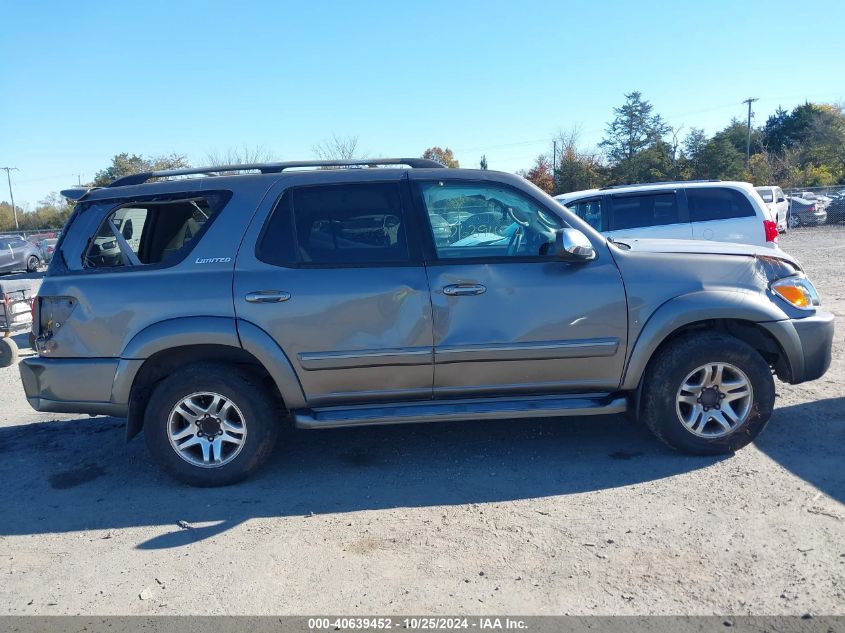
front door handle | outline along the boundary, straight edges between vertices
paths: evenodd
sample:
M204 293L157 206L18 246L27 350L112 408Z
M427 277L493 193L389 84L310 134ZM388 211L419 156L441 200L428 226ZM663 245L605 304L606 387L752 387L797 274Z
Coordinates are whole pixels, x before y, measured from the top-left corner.
M265 290L261 291L256 291L246 294L245 299L247 302L254 303L277 303L286 301L290 299L291 295L289 292L269 290Z
M480 284L454 284L445 286L442 289L444 294L450 296L460 296L479 295L486 292L486 287Z

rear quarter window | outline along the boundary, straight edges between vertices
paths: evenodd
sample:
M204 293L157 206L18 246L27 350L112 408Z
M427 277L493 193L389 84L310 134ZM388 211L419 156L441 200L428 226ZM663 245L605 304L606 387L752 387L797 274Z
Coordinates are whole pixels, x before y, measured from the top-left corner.
M752 217L756 215L754 208L746 196L738 190L727 188L692 188L686 190L690 218L691 222L697 222L747 217Z
M204 195L152 200L137 199L95 203L75 214L67 236L82 231L71 239L62 240L62 258L69 270L90 269L130 269L147 266L165 267L176 264L186 256L225 206L231 196L229 191Z

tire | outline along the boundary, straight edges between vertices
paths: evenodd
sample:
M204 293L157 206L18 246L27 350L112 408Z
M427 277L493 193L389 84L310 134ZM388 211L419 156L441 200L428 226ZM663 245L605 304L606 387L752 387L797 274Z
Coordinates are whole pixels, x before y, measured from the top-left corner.
M38 257L32 255L27 259L26 268L27 272L32 273L37 271L40 263Z
M18 362L18 347L14 340L10 337L0 337L0 368L10 367Z
M197 363L180 369L160 382L154 389L145 411L144 431L147 447L154 460L170 475L181 482L200 487L212 487L229 485L244 479L258 469L269 457L276 443L281 422L281 411L265 389L249 374L232 366L207 363ZM227 413L207 420L208 414L194 422L175 411L176 405L191 397L192 408L198 403L204 407L209 404L210 394L232 404ZM220 454L210 446L204 446L217 431L221 434ZM206 456L206 448L211 461L220 456L220 465L198 465ZM230 443L225 438L241 438L240 446ZM183 446L190 441L195 443L181 452L175 445ZM171 439L171 435L188 434L187 439ZM238 427L239 420L243 430L232 433L227 429ZM226 416L231 422L214 422ZM200 425L208 422L210 428Z
M766 426L773 410L775 393L773 377L768 364L756 350L744 342L731 336L713 332L703 332L681 336L660 349L651 361L644 380L640 417L654 434L667 445L677 450L700 455L708 455L732 453L753 441ZM693 391L681 392L681 386L698 380L689 380L695 374L697 368L711 367L715 369L717 363L724 366L725 390L706 388L697 393ZM735 408L746 412L729 431L712 416L718 416L726 421L730 418L728 411L736 415ZM729 403L743 388L731 387L744 379L750 388L747 396ZM700 426L689 429L681 417L697 418ZM693 403L680 402L683 397ZM712 405L705 409L707 401Z
M789 228L798 228L802 226L802 221L798 215L794 215L790 213L787 219L787 224Z

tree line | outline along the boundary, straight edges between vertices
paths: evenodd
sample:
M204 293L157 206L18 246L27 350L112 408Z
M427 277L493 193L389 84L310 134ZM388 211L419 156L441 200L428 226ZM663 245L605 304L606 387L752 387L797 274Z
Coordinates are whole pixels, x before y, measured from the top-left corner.
M607 125L604 137L595 149L586 149L581 145L577 128L558 135L554 142L555 153L539 155L530 169L518 172L548 193L555 194L610 185L673 180L710 179L750 181L757 185L775 184L784 187L845 185L845 113L840 105L805 103L789 111L779 108L760 127L751 127L750 156L747 160L748 126L735 118L723 129L708 137L702 129L692 128L683 136L683 127L673 128L655 111L652 104L636 91L625 95L625 103L613 109L614 117ZM124 152L113 157L110 164L98 172L87 186L103 186L120 177L140 172L191 167L186 155L172 154L149 157ZM27 231L63 226L73 207L56 192L41 200L32 212L17 208L19 229ZM334 136L312 147L314 155L321 159L330 160L369 157L359 147L358 136ZM208 154L204 162L212 166L278 161L272 150L243 147ZM447 167L456 168L461 166L449 147L432 146L423 152L422 157L436 160ZM9 202L0 202L0 232L15 231L14 213ZM480 156L479 168L488 169L487 156Z
M747 123L734 119L723 129L708 137L702 129L692 128L682 137L683 128L673 128L655 111L653 106L637 91L625 95L625 103L613 110L615 118L607 125L604 137L594 151L580 148L577 129L561 134L555 139L556 155L541 154L531 168L519 173L549 193L556 194L603 186L676 180L709 179L749 181L757 185L779 185L783 187L831 186L845 183L845 113L840 105L805 103L789 111L780 108L761 126L750 129L750 158L748 153L749 131Z

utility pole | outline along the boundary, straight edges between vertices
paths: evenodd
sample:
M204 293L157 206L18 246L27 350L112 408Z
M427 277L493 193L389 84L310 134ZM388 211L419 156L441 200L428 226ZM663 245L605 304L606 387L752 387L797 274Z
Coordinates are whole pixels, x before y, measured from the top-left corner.
M13 195L12 186L10 177L10 173L12 170L19 171L19 169L15 167L0 167L0 170L5 170L7 174L7 179L10 195L12 208L15 222L16 230L19 230L19 227L17 215L16 208Z
M758 98L749 98L741 102L748 105L747 141L746 164L748 167L750 164L750 155L751 133L752 104L752 103L758 100Z

